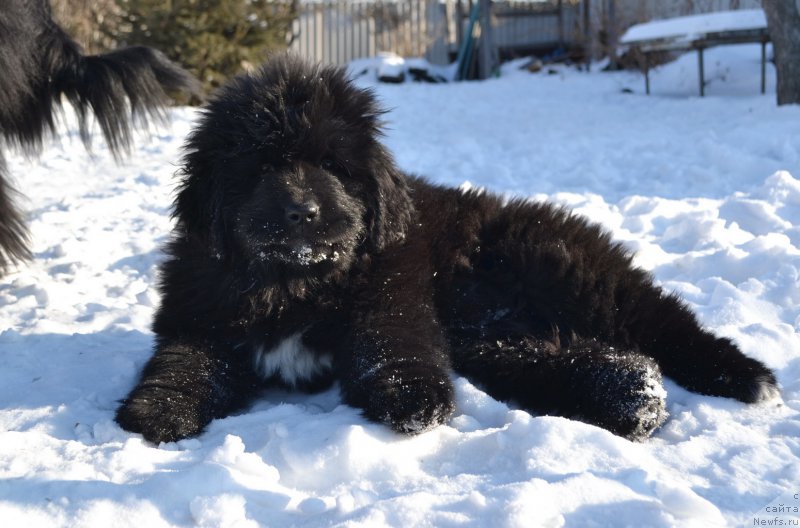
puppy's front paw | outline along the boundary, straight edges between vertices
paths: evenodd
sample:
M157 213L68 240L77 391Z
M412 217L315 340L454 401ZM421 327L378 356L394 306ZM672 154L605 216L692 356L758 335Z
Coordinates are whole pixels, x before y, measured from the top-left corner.
M601 426L616 434L635 441L642 441L651 435L666 419L668 415L666 408L666 392L663 387L661 373L657 364L650 358L636 354L607 353L589 357L590 361L580 367L583 373L579 380L584 390L590 388L582 405L582 410L579 414L582 419Z
M666 408L666 393L662 384L660 372L651 370L625 372L620 378L621 383L618 387L619 395L610 406L612 418L606 417L606 425L612 431L631 440L638 441L645 440L659 427L664 423L668 415Z
M369 386L363 408L365 416L374 421L385 423L398 432L406 434L418 434L429 430L445 422L454 410L453 388L447 373L441 369L417 365L403 368L386 368L379 371L368 382Z
M182 395L161 390L144 391L140 390L133 393L125 400L117 411L115 421L124 429L131 432L142 434L145 439L155 444L162 442L170 442L196 435L202 431L207 422L201 419L199 415Z

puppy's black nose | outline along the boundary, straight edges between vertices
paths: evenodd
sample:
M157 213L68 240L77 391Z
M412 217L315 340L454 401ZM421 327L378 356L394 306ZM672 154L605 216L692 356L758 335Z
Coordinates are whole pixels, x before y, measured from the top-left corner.
M287 221L291 224L298 225L316 222L319 216L319 207L317 203L313 201L309 201L299 204L291 204L285 208L286 216Z

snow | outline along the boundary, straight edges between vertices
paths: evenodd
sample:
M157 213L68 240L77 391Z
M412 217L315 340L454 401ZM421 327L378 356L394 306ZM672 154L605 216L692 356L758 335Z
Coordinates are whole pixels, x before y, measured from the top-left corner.
M758 95L758 45L741 45L707 50L710 82L705 99L695 97L696 69L692 56L655 70L654 96L644 97L641 77L631 73L584 73L559 67L551 74L531 74L506 67L500 80L452 84L373 85L389 112L386 142L404 168L443 183L561 202L605 225L667 289L681 293L707 327L738 342L745 351L776 370L783 398L758 406L693 394L666 380L669 419L648 441L634 444L599 428L558 417L536 416L494 400L464 378L454 377L458 409L448 424L409 439L364 420L357 411L342 404L336 388L316 395L271 391L243 413L213 422L200 437L155 447L120 429L111 419L120 399L128 393L153 346L149 323L158 300L156 267L171 226L169 211L182 144L197 111L174 109L172 125L138 141L130 160L118 167L98 138L92 157L82 149L73 119L37 161L10 154L10 167L27 199L35 260L0 280L0 514L3 526L648 526L734 526L796 515L800 464L800 107L776 107L773 70L768 71L768 96Z
M685 16L653 21L632 26L627 30L620 39L621 44L631 44L643 41L661 39L675 39L687 42L711 33L760 29L768 27L763 9L753 9L751 10L736 10Z

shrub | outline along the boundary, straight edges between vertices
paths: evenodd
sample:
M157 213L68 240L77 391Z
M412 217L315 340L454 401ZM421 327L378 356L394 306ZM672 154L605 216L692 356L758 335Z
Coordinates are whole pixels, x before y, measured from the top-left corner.
M234 74L261 63L270 51L288 48L287 40L297 9L296 0L273 1L261 0L117 0L120 11L117 30L117 41L128 45L139 44L151 46L164 52L167 56L185 67L200 79L208 91L216 87Z

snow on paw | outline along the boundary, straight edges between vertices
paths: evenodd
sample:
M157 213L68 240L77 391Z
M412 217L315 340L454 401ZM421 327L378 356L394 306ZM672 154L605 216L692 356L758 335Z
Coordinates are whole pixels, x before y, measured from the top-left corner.
M364 410L368 418L387 424L394 430L400 433L414 435L430 430L445 422L454 411L454 398L452 385L446 372L437 368L427 368L422 365L410 368L384 369L375 380L375 392Z
M666 392L663 387L660 369L652 359L636 354L606 355L604 366L596 374L596 397L595 404L599 412L594 421L599 425L619 435L634 441L640 441L649 437L666 419L668 415L666 408Z

